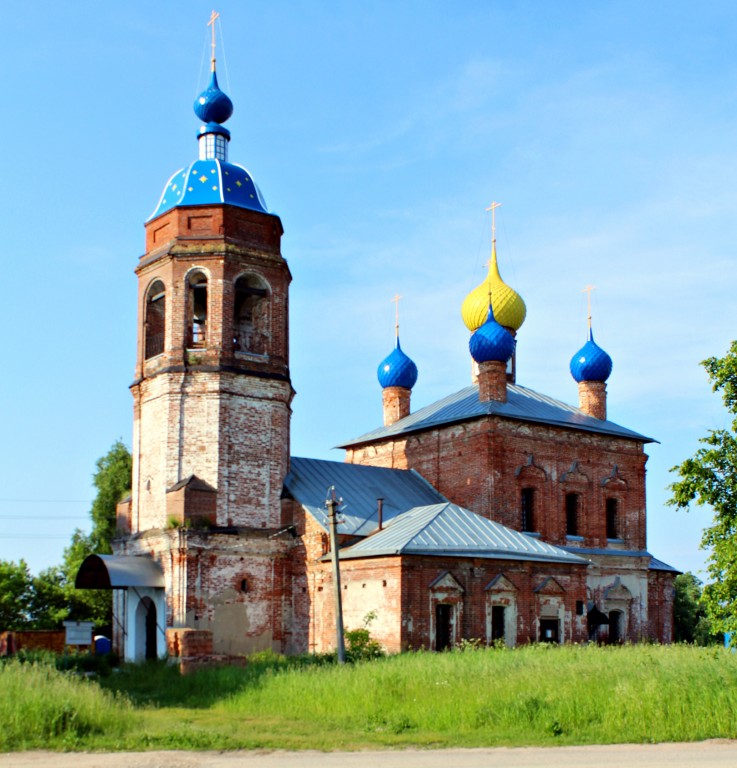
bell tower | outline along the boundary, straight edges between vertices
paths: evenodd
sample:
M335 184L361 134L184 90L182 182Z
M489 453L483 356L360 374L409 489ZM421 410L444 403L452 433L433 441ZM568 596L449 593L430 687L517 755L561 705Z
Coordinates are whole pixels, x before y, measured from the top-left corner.
M242 166L228 162L229 131L223 125L233 112L232 101L218 86L213 49L210 84L195 101L194 110L200 121L198 159L172 176L146 226L146 251L138 264L138 349L134 384L133 485L130 514L131 534L178 524L206 523L217 528L277 528L281 527L280 494L288 468L292 390L289 371L288 292L291 275L279 248L283 229L279 217L269 212L251 174Z

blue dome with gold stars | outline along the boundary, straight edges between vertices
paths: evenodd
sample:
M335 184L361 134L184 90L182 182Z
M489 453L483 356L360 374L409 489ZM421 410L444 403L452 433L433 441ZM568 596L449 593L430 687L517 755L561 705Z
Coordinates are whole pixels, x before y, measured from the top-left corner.
M177 171L168 181L154 211L149 218L149 221L176 207L225 204L269 214L265 200L248 170L241 165L228 162L228 146L231 133L222 125L233 113L233 104L229 97L219 88L213 59L212 75L208 87L199 95L194 104L194 112L204 123L198 131L199 158L188 166Z
M515 341L511 334L495 320L493 309L490 304L486 320L471 336L469 342L470 352L474 360L478 363L497 361L505 363L512 357L515 349Z
M377 372L378 379L382 388L393 387L402 387L408 389L412 389L418 379L418 370L416 365L402 350L397 336L395 349L380 363Z
M168 181L158 204L150 220L175 207L180 206L218 204L228 204L261 212L269 213L262 195L247 169L240 165L222 161L216 158L197 160L187 167L176 172Z
M613 363L611 357L600 347L594 341L593 332L589 329L589 338L582 348L572 357L570 364L570 372L575 381L579 382L588 381L594 381L605 382L611 374Z

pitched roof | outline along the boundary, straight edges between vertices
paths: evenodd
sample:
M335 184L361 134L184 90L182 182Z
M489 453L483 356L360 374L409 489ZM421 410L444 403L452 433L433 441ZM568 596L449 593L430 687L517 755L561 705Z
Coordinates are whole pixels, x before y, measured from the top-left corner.
M388 426L381 427L337 446L343 448L427 429L446 424L492 415L517 420L541 423L567 428L627 438L646 443L655 441L650 438L609 421L600 420L586 414L580 409L516 384L507 384L507 402L490 401L480 402L477 385L472 385L427 406Z
M400 514L414 507L445 502L445 498L415 471L366 466L333 461L292 457L290 472L284 482L285 492L309 511L320 525L327 528L327 514L325 503L331 488L335 489L336 496L343 499L340 509L341 522L338 527L339 534L366 536L378 527L377 499L383 498L383 520L385 524Z
M588 561L564 550L490 520L452 503L445 502L412 509L397 517L385 528L364 539L350 547L340 550L340 558L345 559L399 555L422 555L553 562L581 565L588 565Z

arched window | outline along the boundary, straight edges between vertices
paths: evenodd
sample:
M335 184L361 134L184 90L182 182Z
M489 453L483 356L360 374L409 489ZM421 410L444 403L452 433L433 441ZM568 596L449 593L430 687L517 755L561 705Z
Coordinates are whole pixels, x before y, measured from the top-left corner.
M615 539L620 538L619 532L618 509L618 500L615 498L607 498L605 510L606 518L606 537L609 539Z
M579 536L579 508L580 498L577 493L567 493L565 497L566 529L567 536Z
M145 360L160 354L164 351L165 335L165 322L166 306L165 287L163 281L157 280L149 287L146 297L144 329L145 335Z
M238 278L235 285L233 336L234 351L258 355L264 355L268 353L270 333L269 302L269 291L264 281L258 275L248 274Z
M188 348L206 347L208 306L208 293L207 278L205 274L199 271L195 271L188 276L188 329L189 333Z
M524 532L535 532L535 489L530 487L521 488L520 496L521 530Z

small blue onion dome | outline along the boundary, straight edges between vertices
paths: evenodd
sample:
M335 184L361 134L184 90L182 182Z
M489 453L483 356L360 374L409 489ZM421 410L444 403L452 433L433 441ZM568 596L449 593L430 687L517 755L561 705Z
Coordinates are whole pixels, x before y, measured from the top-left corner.
M209 86L196 98L194 105L194 110L198 118L207 123L223 123L229 119L233 112L233 104L230 98L223 92L219 88L215 71L213 71Z
M495 320L493 310L490 305L486 320L471 336L469 342L470 352L474 360L478 363L497 361L506 363L513 355L515 348L515 341L511 334Z
M593 332L589 329L589 338L582 348L572 357L570 364L570 372L575 381L579 382L588 381L594 381L605 382L611 374L613 363L611 357L600 347L594 341Z
M418 370L416 365L402 350L397 336L395 349L379 364L377 372L378 379L382 388L393 387L402 387L408 389L412 389L418 379Z

